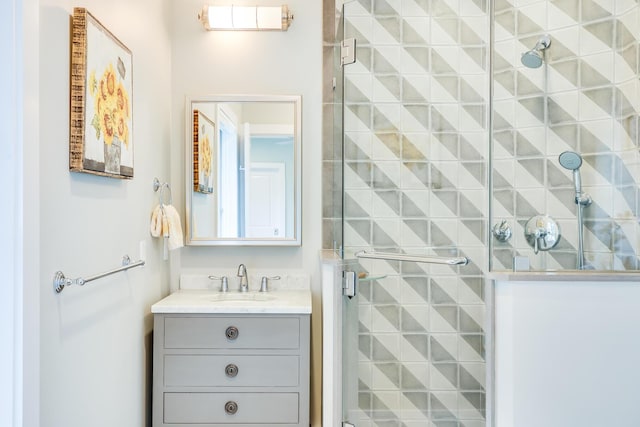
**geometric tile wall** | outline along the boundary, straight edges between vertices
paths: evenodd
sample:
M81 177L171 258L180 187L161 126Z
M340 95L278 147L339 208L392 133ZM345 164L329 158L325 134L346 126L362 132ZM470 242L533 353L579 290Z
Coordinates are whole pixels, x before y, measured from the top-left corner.
M492 6L485 0L359 0L343 4L324 0L324 80L323 235L325 248L343 247L347 256L360 249L470 258L469 266L453 267L374 260L360 261L370 280L362 281L358 303L358 405L353 423L360 426L453 426L479 427L485 425L484 290L487 270L510 269L513 255L529 256L534 269L576 268L577 233L571 173L558 165L557 154L568 149L583 154L583 187L595 200L585 211L585 248L588 262L598 269L638 269L640 183L639 138L640 89L638 83L640 23L637 1L574 0L497 2ZM559 222L563 236L555 250L535 255L523 239L523 224L534 214L549 214ZM546 52L547 65L535 70L522 67L519 54L533 47L540 34L550 34L553 46ZM345 67L342 81L336 44L343 36L357 38L357 63ZM507 243L497 243L489 233L490 225L505 219L514 229L514 236ZM496 32L491 42L491 24Z
M493 215L496 221L505 219L513 226L515 238L506 244L493 241L493 268L498 269L510 268L513 255L528 256L534 269L575 269L578 240L572 174L558 164L558 155L567 149L582 154L584 161L581 170L584 191L593 196L593 204L585 209L584 246L587 265L598 270L619 270L638 269L638 250L640 245L639 196L640 171L638 129L638 115L640 111L639 54L640 21L638 2L625 0L605 1L584 0L580 1L528 1L518 7L507 1L495 1L493 160ZM548 214L558 221L563 237L553 250L536 255L523 239L523 224L535 214ZM552 43L546 54L546 65L537 69L525 68L520 62L520 54L532 48L541 34L550 34Z

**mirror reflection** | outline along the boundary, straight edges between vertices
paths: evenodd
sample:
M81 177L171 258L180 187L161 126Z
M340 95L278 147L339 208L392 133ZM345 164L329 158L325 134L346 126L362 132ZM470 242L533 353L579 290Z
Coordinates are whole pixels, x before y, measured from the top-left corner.
M187 216L187 243L198 245L238 244L245 245L300 245L300 96L214 96L187 100L187 108L189 135L187 143L187 207L190 211Z

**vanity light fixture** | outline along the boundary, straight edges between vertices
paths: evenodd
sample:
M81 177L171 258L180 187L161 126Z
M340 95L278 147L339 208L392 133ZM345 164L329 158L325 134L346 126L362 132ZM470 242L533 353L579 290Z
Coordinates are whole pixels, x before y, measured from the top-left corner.
M293 19L293 15L287 5L277 6L237 6L233 5L227 6L205 5L202 10L197 16L206 30L260 30L287 31Z

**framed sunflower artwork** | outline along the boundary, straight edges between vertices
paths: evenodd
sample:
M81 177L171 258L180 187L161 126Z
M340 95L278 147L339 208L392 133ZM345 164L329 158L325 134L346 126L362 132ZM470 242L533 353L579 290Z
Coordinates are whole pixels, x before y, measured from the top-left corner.
M69 167L71 171L88 173L111 177L129 179L133 178L133 131L132 108L132 52L84 8L74 8L72 21L70 123L70 140Z
M199 110L193 109L193 149L194 157L193 161L194 183L194 191L208 194L213 193L216 173L214 165L216 157L215 148L215 123Z

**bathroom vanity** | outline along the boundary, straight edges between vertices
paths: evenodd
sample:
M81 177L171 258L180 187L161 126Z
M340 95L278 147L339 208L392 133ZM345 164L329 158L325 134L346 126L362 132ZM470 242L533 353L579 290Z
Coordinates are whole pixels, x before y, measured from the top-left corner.
M245 426L309 426L310 330L311 297L309 291L289 290L264 293L258 292L241 293L233 292L224 293L208 290L180 290L152 306L154 320L153 426L218 426L222 425Z

